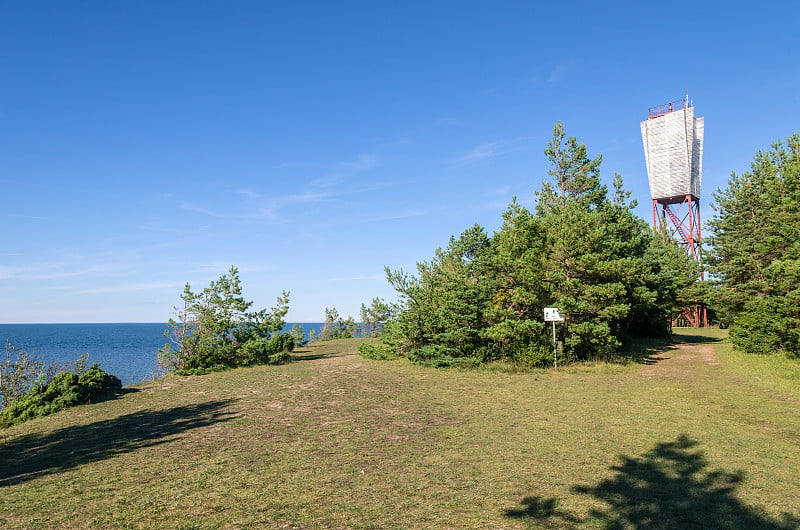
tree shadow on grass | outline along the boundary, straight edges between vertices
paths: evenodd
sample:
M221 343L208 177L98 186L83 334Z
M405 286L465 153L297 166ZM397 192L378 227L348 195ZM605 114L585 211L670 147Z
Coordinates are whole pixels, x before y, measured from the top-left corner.
M670 351L676 349L674 342L668 338L637 338L629 341L625 344L623 350L617 354L615 361L625 364L633 363L642 364L654 364L658 362L669 358L667 355Z
M320 353L306 354L305 351L295 351L292 356L292 361L307 361L325 359L340 357L347 355L337 351L325 353ZM312 350L305 350L310 351Z
M564 511L558 509L558 500L554 498L547 499L539 496L527 496L520 503L524 507L515 509L509 509L504 512L504 515L509 518L528 521L537 523L537 526L547 526L555 528L576 528L581 521L580 519Z
M719 343L722 339L714 337L677 333L673 332L669 337L657 338L651 338L647 337L631 339L624 346L623 350L617 354L615 361L625 364L631 363L646 364L655 364L660 361L669 359L669 352L676 349L681 344L704 344Z
M785 512L780 519L771 518L759 509L745 505L734 495L743 482L745 473L739 471L732 473L720 470L708 470L708 463L701 451L696 450L698 443L683 435L673 442L659 443L642 457L620 456L622 462L610 468L617 474L593 486L574 486L573 492L591 496L608 506L603 509L593 509L585 522L608 529L659 529L706 528L787 530L800 528L800 517ZM556 509L556 500L529 498L522 500L533 508L505 511L507 517L521 517L556 527L575 527L576 517Z
M144 448L164 444L172 435L230 420L233 415L227 408L233 400L220 400L159 410L144 410L118 417L89 424L66 427L49 432L24 435L0 444L0 487L27 481L46 475Z
M705 336L701 335L685 334L678 332L673 331L672 336L672 343L691 343L695 344L712 343L717 343L722 342L722 339L715 337Z

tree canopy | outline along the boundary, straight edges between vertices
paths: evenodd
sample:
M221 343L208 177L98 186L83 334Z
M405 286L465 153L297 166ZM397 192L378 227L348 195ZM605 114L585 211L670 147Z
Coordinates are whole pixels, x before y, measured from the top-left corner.
M181 297L184 306L175 308L175 318L170 320L165 334L170 340L159 353L159 363L163 370L176 370L180 372L197 372L257 364L273 364L285 361L294 346L294 340L291 334L282 332L285 324L283 320L288 311L289 293L284 291L277 299L276 305L270 310L249 311L253 302L246 301L242 294L242 287L237 267L231 267L229 272L196 294L187 282Z
M711 248L707 259L714 284L712 291L715 309L724 318L731 320L731 339L735 346L746 351L757 353L784 351L800 357L800 214L800 133L796 133L783 142L774 143L770 150L757 152L748 172L731 175L726 188L715 193L715 216L709 223Z
M654 233L647 223L633 214L634 204L619 175L615 175L612 197L600 177L601 157L589 158L585 145L566 135L563 124L558 123L544 153L552 163L548 178L541 185L535 214L513 200L503 215L502 228L490 237L478 224L453 237L445 248L436 250L432 261L419 263L415 274L387 268L387 279L398 292L403 308L386 341L413 360L440 365L508 358L535 365L552 358L549 336L542 321L544 307L558 307L567 318L560 330L565 355L573 360L612 355L628 336L659 335L669 332L669 318L679 305L678 292L696 283L700 270L683 251L663 234Z

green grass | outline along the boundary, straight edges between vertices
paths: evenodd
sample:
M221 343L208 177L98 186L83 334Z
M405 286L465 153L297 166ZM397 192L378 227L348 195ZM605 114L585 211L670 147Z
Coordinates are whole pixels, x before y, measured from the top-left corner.
M675 338L684 345L646 345L637 363L617 364L593 363L527 373L499 370L435 370L397 361L369 361L357 356L358 339L322 343L304 349L289 365L251 368L194 377L169 377L139 385L119 400L77 408L0 432L0 528L597 528L797 528L800 514L800 394L797 365L781 359L747 357L729 350L723 330L679 330Z

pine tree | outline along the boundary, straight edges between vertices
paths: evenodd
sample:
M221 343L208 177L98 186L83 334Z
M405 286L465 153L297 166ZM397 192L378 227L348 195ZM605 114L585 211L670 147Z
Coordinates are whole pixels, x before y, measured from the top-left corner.
M731 338L735 345L746 351L762 353L784 350L794 355L800 355L800 215L800 133L796 133L783 143L774 143L770 151L759 151L755 156L749 172L731 175L727 187L714 195L716 216L709 222L711 250L707 259L716 283L713 293L716 310L724 317L732 319Z
M481 334L495 343L498 357L514 357L521 352L547 345L543 333L544 325L541 320L546 298L542 278L544 267L544 232L540 221L514 199L503 214L503 226L491 239L491 252L487 252L484 264L487 288L490 293L486 315L487 327Z
M253 305L242 296L242 287L237 268L232 266L228 272L196 294L187 282L181 297L184 306L175 309L176 319L170 319L165 335L171 340L158 353L159 365L162 371L176 370L201 372L213 369L229 368L253 364L270 364L284 361L294 346L292 336L281 332L284 326L283 319L288 312L289 293L284 291L271 310L248 311Z
M623 190L621 176L615 175L613 200L608 198L608 190L600 181L600 156L590 160L585 146L572 137L567 137L560 121L554 128L554 135L545 152L551 162L550 181L544 181L539 197L538 213L547 235L545 252L547 256L544 284L549 294L549 303L560 308L567 318L563 327L566 352L576 358L611 355L617 350L626 335L637 330L631 311L636 307L638 319L653 312L653 287L645 282L652 265L645 258L653 235L646 223L632 213L635 202L628 202L629 194Z
M543 308L557 306L568 319L560 328L567 358L580 359L614 355L625 338L635 335L659 335L667 332L670 313L676 309L678 293L697 282L699 271L674 243L654 234L649 225L632 213L636 204L624 189L621 176L615 174L613 197L600 179L601 157L588 158L586 146L567 134L559 121L545 152L551 162L549 178L542 183L535 215L513 200L503 215L503 226L490 237L477 225L452 239L446 249L438 249L431 261L417 264L417 275L387 269L387 279L398 291L403 309L386 340L411 359L441 365L467 357L477 362L505 358L533 365L552 355L548 352L550 339L543 323Z
M481 263L489 245L489 238L480 226L476 225L465 231L459 238L452 238L446 249L437 249L433 260L417 264L418 273L416 277L402 271L392 271L387 268L387 279L398 292L404 308L393 328L394 337L389 340L399 341L403 353L416 360L425 362L435 358L450 359L482 355L481 331L485 325L484 312L486 301L486 291L481 272Z

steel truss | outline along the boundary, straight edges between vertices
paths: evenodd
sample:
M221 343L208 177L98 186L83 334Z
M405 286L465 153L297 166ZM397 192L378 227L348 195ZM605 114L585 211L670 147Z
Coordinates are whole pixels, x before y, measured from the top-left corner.
M680 196L652 199L653 209L653 223L654 229L664 228L675 242L682 246L686 251L701 267L701 276L699 280L703 281L701 245L702 239L699 199L692 195L688 194ZM683 324L693 327L706 327L708 323L707 308L702 304L691 307L685 307L681 309L681 315L673 323L679 325Z

